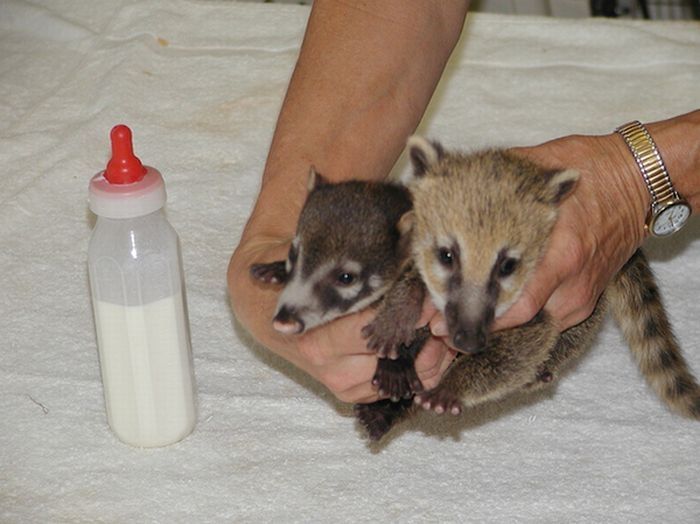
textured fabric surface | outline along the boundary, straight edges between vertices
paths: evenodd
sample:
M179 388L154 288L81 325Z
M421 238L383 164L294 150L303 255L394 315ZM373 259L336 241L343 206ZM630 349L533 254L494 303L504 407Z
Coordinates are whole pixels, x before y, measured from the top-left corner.
M129 1L3 0L0 4L0 247L0 521L9 523L86 522L699 522L700 433L698 424L670 414L643 382L615 326L609 320L593 348L552 394L488 406L452 421L423 414L394 432L384 446L373 450L361 438L349 411L319 385L251 341L233 319L225 286L226 265L254 200L273 127L304 30L308 7L206 1ZM655 120L694 109L700 101L700 26L696 23L655 23L472 15L420 132L460 147L535 143L568 133L604 133L631 119ZM118 122L133 128L137 156L163 173L168 191L167 214L182 239L199 407L196 431L178 445L141 451L118 442L106 424L86 270L87 242L94 222L86 203L88 179L106 165L109 129ZM700 276L700 223L696 218L684 232L666 241L646 245L680 340L696 372L700 372Z

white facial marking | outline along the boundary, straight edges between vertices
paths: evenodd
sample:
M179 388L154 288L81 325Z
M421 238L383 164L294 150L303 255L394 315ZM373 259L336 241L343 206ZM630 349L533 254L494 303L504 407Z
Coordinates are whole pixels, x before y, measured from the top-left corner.
M350 273L359 274L362 270L362 265L356 261L350 260L344 262L341 266L343 271Z
M495 309L495 313L494 311L495 318L498 318L502 316L510 307L516 300L517 299L515 299L499 304ZM519 297L519 293L516 297L516 298Z
M359 293L362 289L362 282L355 282L351 285L347 286L339 286L335 288L337 292L343 300L351 300L355 298Z
M342 265L342 271L355 275L355 280L350 286L336 286L336 290L344 300L354 300L363 289L366 283L359 276L362 272L363 268L362 264L356 261L345 261ZM381 294L385 292L385 285L381 277L377 275L371 275L367 283L372 291L369 295L359 300L344 312L349 313L358 311L368 306L377 300Z
M362 291L363 283L360 279L359 276L362 270L362 265L358 262L350 260L341 264L340 269L336 271L338 276L345 273L352 276L355 279L349 284L344 284L340 282L334 282L335 289L340 296L345 300L351 301ZM332 275L332 278L337 278L337 275Z
M351 313L362 310L377 300L382 293L381 291L379 292L373 293L355 303L349 308L345 312L346 314Z
M431 269L433 274L442 281L446 281L450 276L450 271L442 264L436 259L431 263Z
M300 240L298 236L294 236L296 237L292 240L292 246L297 252L297 263L299 262L301 255L301 251L299 247ZM292 268L291 263L289 259L289 257L288 256L285 262L285 268L288 275L291 272Z
M384 283L384 281L381 276L377 275L371 275L369 279L368 284L371 289L376 290L382 287Z
M308 280L302 280L300 268L302 267L303 259L303 254L300 248L297 261L297 270L294 274L291 280L287 282L278 299L276 314L285 306L296 311L304 323L306 330L320 323L320 304L314 292L314 287L319 280L324 277L329 268L323 266L313 273Z
M379 275L370 276L370 286L373 291L370 295L359 300L346 310L341 311L334 307L325 312L317 294L318 285L331 286L345 300L352 302L363 289L364 283L359 277L363 267L359 262L351 260L343 263L339 268L336 261L330 261L317 268L307 280L302 279L300 269L303 265L303 249L300 248L296 265L297 270L288 282L279 297L277 307L277 313L284 306L294 309L304 324L305 330L324 324L342 315L358 311L365 308L374 302L386 291L387 285ZM355 280L350 285L343 285L336 280L341 273L347 273L355 276ZM291 328L280 325L278 331L291 330Z
M502 316L517 300L521 296L522 289L520 289L508 300L499 300L494 312L495 318ZM500 279L500 285L502 290L501 297L514 291L517 284L512 274ZM515 259L520 263L522 255L522 251L515 248L507 249L506 256Z
M427 287L432 300L435 306L440 312L444 313L446 306L446 297L442 296L438 291L439 290L434 289L431 285L427 284L426 287Z

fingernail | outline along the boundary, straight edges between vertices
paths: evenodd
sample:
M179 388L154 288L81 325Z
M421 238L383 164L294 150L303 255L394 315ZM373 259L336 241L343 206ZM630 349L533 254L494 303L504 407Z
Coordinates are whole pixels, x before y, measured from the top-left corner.
M447 323L443 320L436 320L430 324L430 329L433 336L439 337L443 337L448 335Z

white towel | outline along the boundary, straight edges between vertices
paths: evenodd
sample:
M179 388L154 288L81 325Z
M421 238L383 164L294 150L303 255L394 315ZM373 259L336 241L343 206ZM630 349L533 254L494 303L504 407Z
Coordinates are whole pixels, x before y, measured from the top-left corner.
M615 326L609 321L589 354L550 395L490 406L451 422L425 414L405 425L379 450L369 449L355 426L350 409L290 365L255 344L233 320L225 286L225 269L253 202L275 120L303 34L309 7L206 1L102 1L4 0L0 5L0 328L3 344L0 366L0 521L9 523L82 522L699 522L700 426L669 413L643 382ZM579 20L473 15L420 131L451 146L531 144L568 133L604 133L631 119L654 120L695 109L700 101L700 27L697 23ZM106 422L86 273L86 245L94 220L86 206L87 182L108 161L110 128L121 122L132 127L137 156L163 173L168 191L167 214L182 238L199 406L197 429L181 443L161 449L139 451L117 441ZM647 243L677 335L699 374L700 223L696 221L671 240Z

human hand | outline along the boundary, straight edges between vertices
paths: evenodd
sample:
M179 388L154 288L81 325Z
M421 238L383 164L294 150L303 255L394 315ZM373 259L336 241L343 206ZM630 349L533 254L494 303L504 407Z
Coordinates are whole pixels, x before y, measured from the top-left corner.
M644 240L644 220L649 204L649 197L633 159L621 138L616 133L602 137L580 136L569 136L530 148L519 148L514 151L546 167L574 169L580 172L578 187L559 207L559 215L543 257L517 302L495 322L494 329L517 326L529 320L544 307L561 331L575 325L590 316L607 284Z
M377 366L377 357L374 351L368 349L360 330L374 318L374 311L369 309L340 318L299 335L284 335L272 329L272 320L280 287L260 283L250 276L249 267L255 262L281 259L285 256L287 247L282 240L250 238L239 246L231 260L228 273L228 281L232 305L237 318L246 326L254 338L322 383L341 401L353 403L368 403L381 399L371 382ZM424 387L429 389L435 386L453 359L454 353L439 339L431 338L418 355L415 365L417 374Z

